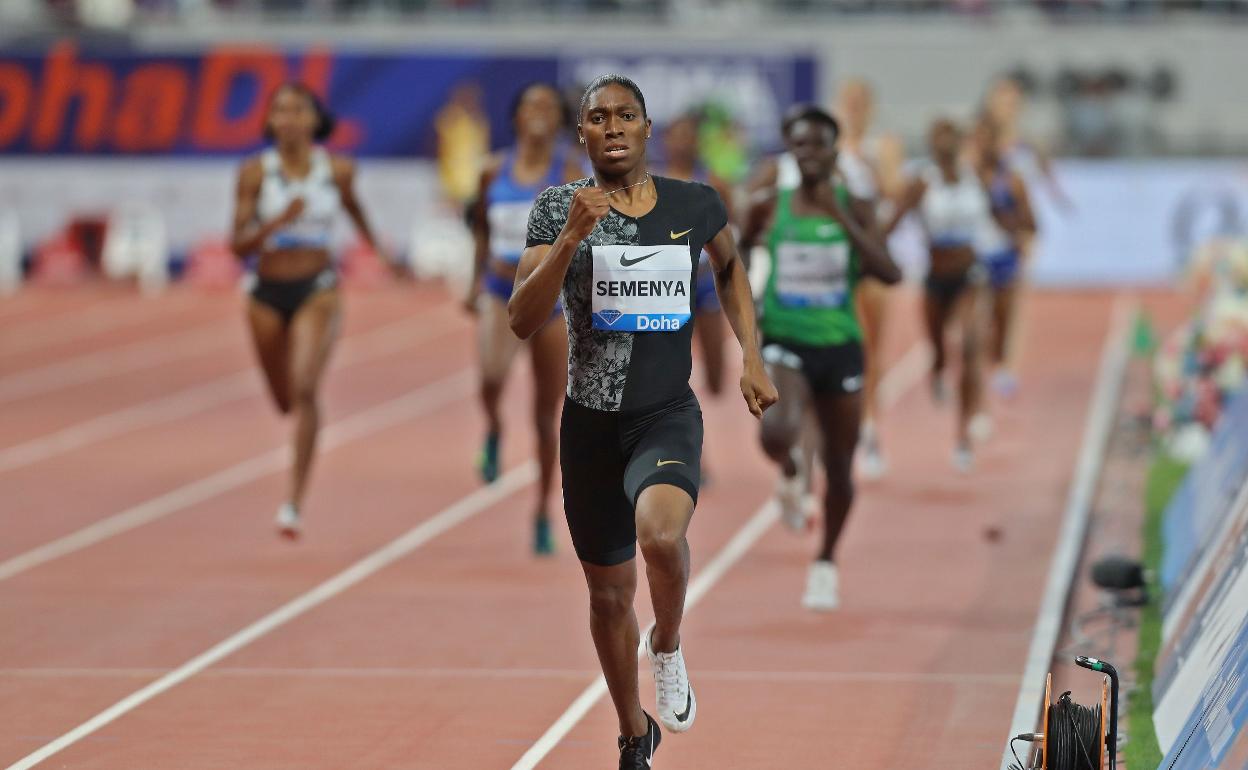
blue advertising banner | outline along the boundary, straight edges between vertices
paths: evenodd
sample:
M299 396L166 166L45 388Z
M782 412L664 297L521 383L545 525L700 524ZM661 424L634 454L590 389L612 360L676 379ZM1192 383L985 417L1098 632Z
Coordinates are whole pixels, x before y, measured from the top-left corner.
M288 49L272 46L213 46L198 51L166 55L147 52L95 53L67 40L39 52L0 56L0 154L53 154L240 155L260 147L267 96L283 81L300 80L322 96L340 120L330 146L366 157L432 156L436 148L435 127L440 113L452 100L464 100L487 116L494 146L510 141L510 110L515 95L524 84L540 80L558 83L572 91L592 77L610 70L638 76L657 120L674 115L693 104L717 97L743 116L751 140L767 141L787 104L816 96L815 63L812 57L753 54L706 55L653 53L642 57L421 52L369 53L331 48Z
M1214 432L1209 450L1205 457L1191 469L1166 509L1163 521L1163 536L1164 548L1160 576L1167 602L1166 609L1168 613L1180 585L1209 544L1209 540L1230 511L1234 499L1248 477L1248 387L1232 398Z
M1167 755L1165 767L1200 769L1243 768L1248 760L1248 738L1243 728L1248 716L1248 557L1248 503L1243 496L1248 478L1248 392L1247 388L1233 396L1214 433L1208 453L1190 472L1166 510L1163 525L1164 550L1160 576L1165 593L1162 644L1156 663L1154 726L1161 748Z
M1155 708L1154 723L1161 748L1168 754L1161 767L1196 770L1214 770L1218 768L1241 770L1248 765L1248 681L1248 529L1241 515L1240 526L1230 534L1229 542L1220 544L1218 563L1193 622L1187 624L1170 653L1159 661L1158 677L1154 685Z
M1160 766L1169 770L1242 770L1248 766L1248 700L1248 688L1244 679L1248 674L1248 627L1236 640L1232 656L1224 664L1201 697L1200 706L1191 716Z

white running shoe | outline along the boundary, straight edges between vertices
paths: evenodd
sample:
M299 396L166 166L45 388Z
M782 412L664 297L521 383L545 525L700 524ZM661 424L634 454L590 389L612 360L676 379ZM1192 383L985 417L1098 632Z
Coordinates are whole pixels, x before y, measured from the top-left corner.
M986 412L980 412L972 416L968 424L968 434L973 441L980 443L987 441L992 435L994 431L994 423L991 415Z
M953 457L953 465L956 471L962 474L968 474L972 471L974 463L974 457L972 448L968 445L960 445L955 450Z
M781 476L777 481L776 496L777 502L780 508L781 518L787 528L796 533L804 533L808 526L806 481L800 474L792 477Z
M292 503L286 502L279 509L275 521L279 534L285 537L293 539L298 537L301 532L301 520L300 515L296 507Z
M876 480L884 476L887 470L887 465L880 448L878 434L872 422L867 422L863 425L860 443L859 472L865 480Z
M650 663L656 687L656 705L659 720L665 728L672 732L684 732L690 729L696 717L696 698L689 681L683 653L680 647L673 653L655 652L652 647L652 630L646 634L644 648Z
M864 480L877 480L883 477L887 471L887 464L880 450L878 443L873 441L863 444L859 467Z
M818 560L811 564L808 571L806 588L801 604L807 609L815 611L833 611L839 608L839 572L834 562Z

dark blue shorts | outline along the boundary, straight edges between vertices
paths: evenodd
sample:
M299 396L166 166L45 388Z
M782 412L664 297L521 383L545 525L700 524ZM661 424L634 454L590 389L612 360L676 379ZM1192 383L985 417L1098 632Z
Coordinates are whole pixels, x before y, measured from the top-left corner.
M485 291L501 299L505 303L509 300L512 294L514 286L513 281L498 274L492 271L487 271L484 276L483 283L483 287Z
M987 270L988 282L992 289L997 290L1007 288L1018 280L1021 269L1021 259L1018 250L1012 249L989 255L980 260Z
M708 313L720 311L721 307L716 289L714 271L706 261L700 263L694 290L694 309L696 313Z
M514 282L492 271L487 271L483 278L483 287L485 292L498 298L505 304L509 301L513 291ZM562 305L557 301L551 317L556 317L562 314Z

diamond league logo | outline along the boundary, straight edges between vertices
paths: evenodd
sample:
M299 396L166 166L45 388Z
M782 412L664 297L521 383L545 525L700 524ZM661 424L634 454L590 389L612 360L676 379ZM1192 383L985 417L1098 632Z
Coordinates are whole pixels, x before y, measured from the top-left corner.
M606 309L598 312L597 315L609 326L613 325L622 315L621 311L613 309Z

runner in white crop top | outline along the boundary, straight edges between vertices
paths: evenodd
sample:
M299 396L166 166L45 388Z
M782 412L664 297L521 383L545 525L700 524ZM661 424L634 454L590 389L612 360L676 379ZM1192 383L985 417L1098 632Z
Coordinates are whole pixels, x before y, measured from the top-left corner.
M304 248L329 250L335 220L343 209L342 195L335 180L331 155L320 145L312 147L308 156L308 172L304 178L288 178L283 172L281 156L276 148L269 148L261 153L260 160L263 176L256 208L259 221L284 221L264 242L263 248L270 250ZM293 219L282 220L282 216L295 200L302 200L301 210Z
M960 160L963 147L962 131L948 119L935 120L929 132L930 163L924 165L907 186L886 229L891 232L908 212L915 211L927 232L930 260L924 295L924 319L934 353L931 374L932 395L939 402L946 400L943 376L946 360L945 331L952 321L960 328L962 337L959 388L959 410L956 428L955 468L967 473L973 461L970 422L980 409L982 372L979 352L983 334L980 308L983 278L974 247L975 235L982 230L984 220L992 216L987 192L980 183L974 169Z
M251 335L274 402L281 413L295 415L294 462L286 501L278 511L278 528L284 535L293 537L300 530L299 507L303 499L319 423L318 393L323 374L339 328L340 300L330 247L332 228L341 211L351 218L360 236L377 251L376 240L353 190L354 164L349 158L330 155L320 144L332 131L333 119L312 91L298 83L287 83L273 92L264 132L272 147L244 161L239 172L231 247L240 258L257 260L247 311Z

